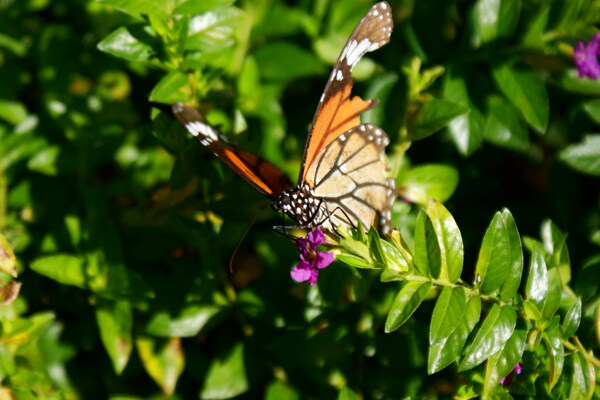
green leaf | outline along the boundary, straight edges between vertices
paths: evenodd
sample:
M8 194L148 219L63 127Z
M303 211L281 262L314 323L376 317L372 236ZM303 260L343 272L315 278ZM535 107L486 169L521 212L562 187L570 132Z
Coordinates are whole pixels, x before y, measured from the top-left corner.
M487 362L485 372L484 394L488 394L492 388L500 385L500 380L512 372L517 363L521 360L525 348L527 332L523 329L515 329L510 337L501 350L490 357Z
M377 267L383 268L385 265L385 257L382 246L381 241L379 234L375 228L372 226L368 233L368 239L369 247L372 258L376 263Z
M548 391L549 393L558 381L562 373L564 364L564 347L558 323L556 322L548 327L543 333L543 339L546 346L546 352L548 356L549 379L548 384Z
M546 295L548 291L548 273L546 263L544 256L544 251L540 243L535 242L532 253L528 277L525 290L526 298L536 305L537 308L541 310L543 306Z
M31 171L35 171L50 176L55 176L62 173L70 172L74 170L74 162L72 154L58 146L49 146L39 151L28 160L27 166Z
M464 352L464 357L459 366L459 371L464 371L473 368L481 363L500 350L510 338L515 328L517 316L515 310L510 306L506 306L502 307L497 304L494 304L479 329L474 339L466 348Z
M110 5L137 18L143 19L144 15L163 14L167 14L167 11L170 4L167 0L98 0L102 3Z
M461 154L466 155L473 153L480 145L483 139L485 124L485 119L482 113L470 96L469 89L467 83L466 73L453 72L449 70L445 77L443 90L444 94L444 98L455 103L461 104L469 108L470 112L459 116L452 120L449 124L448 129L457 148Z
M474 31L474 36L472 40L476 46L494 41L501 38L509 37L513 32L517 24L519 18L520 4L519 0L479 0L475 5L473 9Z
M594 99L596 100L591 100L584 103L583 104L583 108L585 112L589 115L592 120L598 124L600 124L600 99Z
M257 61L263 78L268 79L282 81L286 81L319 74L322 70L322 66L311 52L309 52L300 47L289 42L272 42L257 49L254 54Z
M186 42L185 49L204 52L211 51L223 52L227 48L233 46L236 38L235 34L237 28L245 23L244 19L245 13L236 7L224 7L213 10L191 18L189 24L188 36Z
M485 129L485 140L496 145L510 149L523 151L529 149L529 141L528 132L516 109L504 99L498 96L490 96L488 100L488 111Z
M405 257L397 247L382 239L381 244L384 251L384 256L385 260L384 265L384 271L382 272L381 279L382 282L387 282L396 280L400 280L409 272L411 267Z
M512 216L508 210L504 210L496 213L485 234L480 251L476 267L476 281L480 281L479 285L480 289L483 294L491 294L502 287L508 277L512 280L516 279L516 284L512 282L509 286L511 290L505 294L513 296L520 281L520 276L523 266L523 255L518 232L514 223Z
M422 208L419 212L415 226L414 241L415 239L415 248L414 261L417 272L422 276L426 277L433 276L438 276L441 268L440 251L436 235L431 221L425 212Z
M548 290L546 295L544 301L542 309L542 314L545 319L550 319L556 312L560 306L562 290L562 286L559 271L557 267L553 267L548 270Z
M593 95L600 95L600 80L594 80L586 78L580 78L576 68L572 68L565 72L558 80L558 82L563 89L576 93L586 94Z
M524 118L530 126L540 134L544 134L547 128L549 113L549 106L548 99L545 87L540 78L532 71L528 69L514 68L506 63L493 67L493 74L496 84L499 89L512 103L522 114Z
M500 289L500 296L503 301L507 301L513 298L516 294L519 288L522 279L524 262L523 259L523 251L520 236L516 224L512 215L508 209L505 207L502 211L502 215L508 238L508 245L510 248L510 258L512 262L509 264L505 279Z
M414 167L404 174L402 174L397 182L397 185L403 197L422 206L426 206L430 198L434 198L440 202L446 201L454 192L458 183L458 173L456 169L450 166L435 164L428 164L422 166Z
M17 345L30 344L34 343L40 339L48 329L51 324L55 321L56 315L52 312L39 312L27 317L27 319L19 318L14 318L10 324L3 324L2 340L6 343L10 343L12 346Z
M235 0L186 0L182 1L173 9L172 14L177 15L181 14L186 15L194 15L199 14L222 7L230 6Z
M338 397L338 400L359 400L359 398L353 391L346 387L345 387L340 390Z
M200 394L200 399L228 399L239 395L245 392L249 389L249 384L246 369L244 353L244 345L239 342L233 345L227 352L214 358L205 377Z
M469 112L469 108L465 105L442 99L432 99L421 104L415 113L413 117L409 119L408 130L408 139L411 141L417 141L425 138L440 130L449 124L453 120L461 115L466 116Z
M409 317L413 314L420 305L431 288L431 282L420 282L411 281L406 282L396 297L392 305L386 320L385 331L387 333L394 331L407 321Z
M278 380L276 380L271 383L268 386L265 393L264 400L277 400L282 399L297 400L301 400L300 395L296 389L289 384Z
M388 121L386 111L388 108L388 104L393 103L394 105L398 98L396 95L395 89L399 79L398 73L394 72L387 72L382 74L377 74L377 79L373 79L365 94L365 98L372 99L378 99L380 102L378 107L374 107L364 112L361 117L363 124L367 122L379 126L383 126Z
M17 265L17 260L14 254L12 247L5 237L1 232L0 235L0 272L4 273L16 278L18 274Z
M441 279L456 283L460 277L462 271L464 252L462 237L459 229L453 217L445 207L434 199L431 199L426 212L430 219L437 238L440 251L441 269L439 277Z
M562 150L559 155L559 159L574 169L580 172L596 176L600 176L600 134L594 134L592 135L586 135L583 141L569 146Z
M85 261L82 257L68 254L59 254L57 255L37 257L30 265L31 269L38 273L65 285L72 285L81 288L87 288L88 284L88 280Z
M173 70L163 77L156 86L155 86L150 95L150 101L168 104L172 104L178 102L183 102L187 101L189 97L187 89L189 83L188 76L177 70Z
M586 399L587 400L591 399L594 393L595 375L595 370L593 366L587 362L584 355L579 352L576 352L569 357L571 368L571 382L567 399L572 400Z
M145 332L152 335L162 337L192 337L197 335L198 333L214 323L225 315L225 311L222 307L212 304L189 304L182 308L177 316L172 316L165 311L154 313L146 327Z
M5 99L0 99L0 119L3 119L9 123L15 125L20 123L26 118L28 113L26 107L21 103L16 101ZM0 33L0 37L2 36Z
M136 338L136 347L143 365L148 374L158 385L165 394L172 395L178 380L184 368L185 362L184 354L181 345L180 338L158 339L147 336L140 336Z
M132 61L144 62L149 60L157 55L152 44L156 43L155 33L150 26L146 24L140 23L121 27L117 29L101 41L98 45L98 49L119 58Z
M478 296L474 296L469 299L465 297L463 288L454 288L456 289L445 288L437 302L432 319L430 333L430 346L428 360L428 373L432 374L442 369L456 360L462 351L469 335L479 320L481 309L481 301ZM435 342L431 342L434 337L439 340Z
M582 314L582 302L580 298L577 298L569 308L565 316L562 326L563 335L565 338L569 338L575 335L580 323Z
M126 301L112 301L100 299L96 309L96 318L99 328L102 342L111 359L115 373L119 376L126 366L130 357L133 346L132 339L133 317L130 303Z

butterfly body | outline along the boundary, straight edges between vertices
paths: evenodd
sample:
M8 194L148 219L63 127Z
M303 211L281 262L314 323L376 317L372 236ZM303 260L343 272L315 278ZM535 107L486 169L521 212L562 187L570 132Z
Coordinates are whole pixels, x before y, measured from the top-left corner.
M389 229L392 206L396 193L393 179L388 178L384 152L389 140L383 130L371 124L361 124L360 114L378 104L377 100L364 100L358 96L350 97L354 81L350 72L366 52L372 51L388 43L393 25L390 6L385 2L380 2L372 7L359 23L348 39L331 73L316 111L305 149L298 183L294 188L283 172L271 164L226 142L217 131L205 122L195 110L180 103L173 105L174 113L180 121L200 142L211 150L231 168L260 192L272 200L274 209L284 213L296 221L300 227L310 229L320 226L332 233L340 225L356 227L359 222L367 229L373 226L385 232Z

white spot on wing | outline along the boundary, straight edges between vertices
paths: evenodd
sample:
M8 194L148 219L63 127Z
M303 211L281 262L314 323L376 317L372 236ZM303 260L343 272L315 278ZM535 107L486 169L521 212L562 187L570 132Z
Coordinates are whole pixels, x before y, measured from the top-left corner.
M336 79L340 81L344 78L343 75L342 71L338 69L336 72Z
M364 38L361 42L354 46L348 48L348 52L346 55L347 63L350 67L351 71L355 65L366 52L371 50L372 42L368 38ZM353 43L357 43L354 40Z

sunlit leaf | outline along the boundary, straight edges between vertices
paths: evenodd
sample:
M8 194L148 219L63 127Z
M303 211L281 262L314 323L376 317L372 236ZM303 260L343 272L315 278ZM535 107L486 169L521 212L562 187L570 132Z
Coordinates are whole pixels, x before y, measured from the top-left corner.
M248 376L247 374L244 353L244 345L241 343L235 343L223 354L219 357L214 358L210 366L200 392L200 399L226 399L234 397L247 391L249 387Z
M574 169L580 172L596 176L600 176L600 134L599 134L585 136L583 141L569 146L562 150L559 156L561 160Z
M136 339L136 347L143 365L147 372L161 389L164 393L169 395L173 393L178 380L184 368L185 362L185 356L181 346L180 338L158 339L147 336L138 336Z
M386 320L385 329L386 332L391 332L399 328L416 310L420 305L431 288L431 282L406 282L406 283L399 292L392 305Z
M463 264L464 251L461 233L454 219L447 209L440 203L431 198L426 212L430 219L437 238L440 251L441 267L440 279L448 280L453 283L457 282L461 275Z

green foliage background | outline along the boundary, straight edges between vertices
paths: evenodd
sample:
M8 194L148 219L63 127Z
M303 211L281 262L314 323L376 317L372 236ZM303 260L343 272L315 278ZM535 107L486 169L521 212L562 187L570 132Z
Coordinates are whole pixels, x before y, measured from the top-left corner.
M297 176L309 124L331 68L348 35L372 2L178 0L5 0L0 2L0 265L4 298L21 283L19 297L0 308L0 398L28 399L257 398L371 399L473 397L599 398L591 351L598 351L600 310L600 81L578 78L571 56L576 40L589 40L600 24L600 3L596 0L391 1L396 26L391 42L355 67L355 93L382 102L364 118L382 127L391 137L388 156L402 196L394 208L394 222L412 253L428 226L422 207L459 226L447 239L464 243L463 281L476 283L485 250L502 260L485 228L508 223L507 233L533 255L525 260L528 277L555 276L557 291L538 299L530 280L521 279L521 295L487 307L484 314L511 320L514 304L520 318L505 350L520 348L525 370L507 389L489 386L491 371L503 370L499 349L481 366L470 357L486 339L472 334L463 358L454 357L432 369L432 351L429 325L440 304L465 301L472 292L401 283L402 275L383 267L382 284L378 270L357 269L338 261L320 274L319 285L311 287L291 281L289 271L297 261L296 246L270 229L282 222L265 200L186 133L171 117L150 105L182 101L198 106L210 122L243 146ZM346 241L346 262L359 267L385 263L378 240L367 236ZM394 301L399 291L413 290L419 300L412 309ZM362 240L376 256L355 257ZM492 297L498 292L483 286L480 293Z

